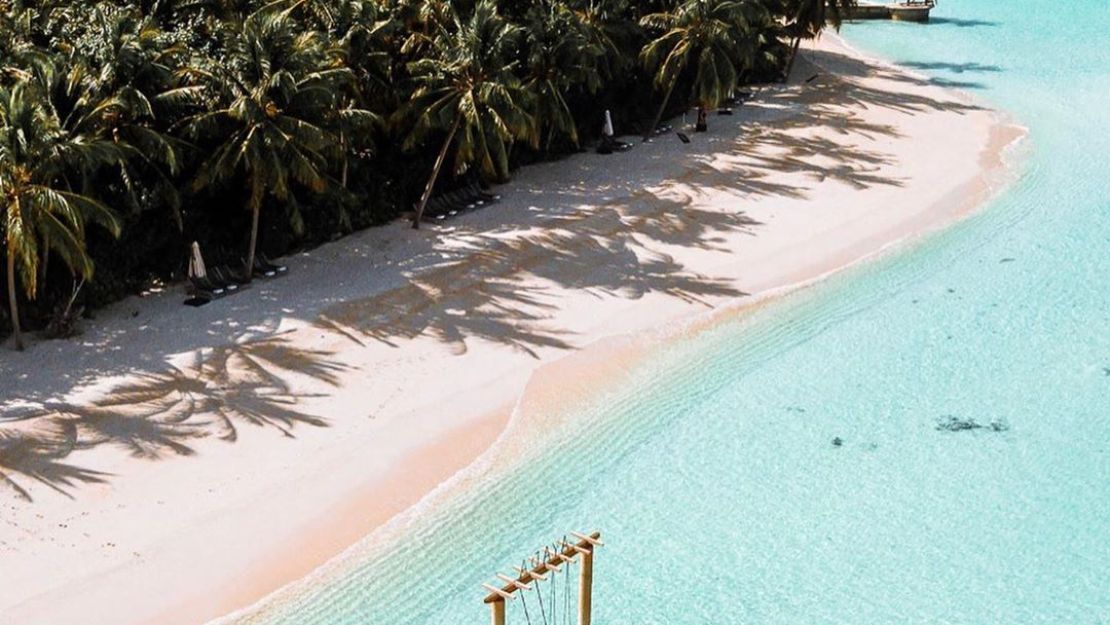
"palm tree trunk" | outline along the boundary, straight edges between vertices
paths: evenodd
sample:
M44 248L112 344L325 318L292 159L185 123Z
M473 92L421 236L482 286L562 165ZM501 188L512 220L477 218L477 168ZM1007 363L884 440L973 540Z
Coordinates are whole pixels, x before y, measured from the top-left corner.
M458 113L446 139L438 155L432 172L420 201L416 208L412 223L412 229L418 229L426 206L429 200L442 166L444 162L450 146L461 123L462 119L461 113Z
M649 140L661 121L663 115L671 97L673 90L677 83L677 79L672 81L666 92L665 96L651 126L646 131L643 137L643 141L645 142Z
M345 133L341 133L340 136L342 155L341 186L345 189L347 188L348 172L348 160L347 139Z
M248 255L244 278L248 283L252 280L258 233L261 203L257 203L252 209L252 224Z
M801 39L800 37L795 37L794 41L791 47L791 53L783 78L783 83L790 79L789 78L799 50Z
M43 250L40 284L46 284L50 255L50 238L48 234L44 236L44 239L41 250Z
M7 282L9 298L9 306L12 323L15 346L17 350L22 351L24 346L22 341L16 290L17 286L15 280L15 262L16 258L14 249L9 244L7 256Z

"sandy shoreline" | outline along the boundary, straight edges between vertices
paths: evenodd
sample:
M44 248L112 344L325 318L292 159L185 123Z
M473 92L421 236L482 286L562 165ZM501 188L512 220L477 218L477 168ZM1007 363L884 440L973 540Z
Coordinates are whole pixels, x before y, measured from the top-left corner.
M751 300L815 279L966 215L1006 181L1003 152L1024 133L963 96L851 51L829 36L806 54L820 69L801 64L797 74L821 74L814 82L769 88L735 117L712 117L711 130L688 149L670 136L612 158L589 154L526 169L504 189L504 203L416 235L395 226L366 232L291 260L294 275L197 311L182 311L176 294L113 306L81 342L39 345L26 354L0 356L3 398L50 405L32 418L0 418L0 429L51 442L66 437L66 424L81 418L80 440L96 442L67 456L43 459L40 446L23 452L24 468L39 468L40 483L17 471L12 477L35 498L29 503L0 492L0 624L200 623L245 606L304 575L418 500L482 453L503 430L511 408L535 370L613 335L646 331ZM100 472L97 483L79 484L71 467ZM130 385L129 393L105 393L120 381Z

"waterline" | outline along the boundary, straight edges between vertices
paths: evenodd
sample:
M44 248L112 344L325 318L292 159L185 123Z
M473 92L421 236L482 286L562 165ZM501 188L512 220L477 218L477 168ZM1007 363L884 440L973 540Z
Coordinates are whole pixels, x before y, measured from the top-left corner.
M1110 150L1103 128L1106 114L1105 66L1091 33L1110 27L1102 2L1077 2L1065 16L1059 3L1025 2L987 26L990 2L969 0L940 6L933 26L870 25L847 28L848 38L949 82L960 80L1029 124L1036 147L1022 179L984 212L900 255L847 272L745 318L670 344L631 371L620 386L584 405L569 407L554 442L513 450L517 461L528 458L528 470L499 473L497 482L476 477L466 494L395 523L392 548L353 554L265 609L234 622L272 624L473 623L486 618L478 584L519 557L521 547L542 545L568 529L602 528L609 546L598 557L595 584L597 622L695 623L720 622L803 623L1097 623L1110 617L1104 564L1110 561L1110 377L1108 220L1103 155ZM1006 422L1008 431L945 432L936 425L950 418ZM410 580L433 568L441 575L414 588ZM1065 92L1085 103L1078 111L1062 105ZM645 544L657 547L645 569ZM698 580L696 596L690 598L688 580Z

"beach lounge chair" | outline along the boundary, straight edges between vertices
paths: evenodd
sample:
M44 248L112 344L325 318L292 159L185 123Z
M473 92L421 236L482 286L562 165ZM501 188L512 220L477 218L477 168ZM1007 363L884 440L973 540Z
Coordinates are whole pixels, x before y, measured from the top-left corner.
M287 266L278 265L272 262L263 254L260 253L256 255L254 262L253 273L255 277L269 278L278 277L286 274L288 270Z
M260 255L256 255L253 266L251 270L253 277L260 278L271 278L277 275L277 271L267 267ZM244 266L247 264L244 258Z
M480 185L476 182L471 182L467 188L469 193L475 198L484 203L492 203L501 199L501 195L488 192L482 189Z
M445 214L447 209L443 205L442 197L434 197L429 199L426 205L424 214L426 219L437 218Z
M455 210L471 210L477 207L476 202L471 199L467 194L460 190L456 190L446 193L446 199L454 205Z
M478 182L473 180L462 187L441 193L429 199L424 211L423 219L427 221L441 221L449 217L455 216L461 213L477 209L501 199L500 195L487 192L482 190Z
M601 141L598 147L597 152L601 154L610 154L614 152L623 152L631 149L632 144L609 137L603 136Z
M218 267L212 269L206 277L208 282L217 287L225 290L228 294L232 294L238 291L240 287L238 283L225 276Z
M215 278L221 283L229 286L233 286L240 289L245 288L249 283L249 279L240 273L235 271L230 267L226 265L216 266L212 271Z
M209 300L218 299L228 295L228 290L213 283L208 278L204 278L193 276L189 276L190 287L190 291L193 296L204 300Z

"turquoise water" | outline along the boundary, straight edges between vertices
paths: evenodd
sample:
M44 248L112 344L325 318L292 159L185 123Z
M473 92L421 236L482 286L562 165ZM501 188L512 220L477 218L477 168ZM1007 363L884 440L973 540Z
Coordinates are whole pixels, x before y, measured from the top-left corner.
M1021 181L977 216L903 254L836 277L742 321L732 322L668 347L607 397L574 410L575 430L505 481L489 482L419 518L391 548L353 555L329 573L284 592L269 607L235 621L270 625L469 624L489 622L479 586L529 550L571 529L602 529L607 544L596 557L595 622L603 625L814 624L1110 624L1110 165L1110 3L1106 0L944 0L929 26L888 23L853 24L844 29L850 43L916 67L939 82L961 85L1031 128L1032 150ZM1000 427L953 432L936 428L952 417ZM510 624L527 625L520 601L508 606ZM531 623L541 624L537 596L528 594ZM555 611L564 613L561 576Z

